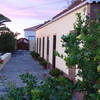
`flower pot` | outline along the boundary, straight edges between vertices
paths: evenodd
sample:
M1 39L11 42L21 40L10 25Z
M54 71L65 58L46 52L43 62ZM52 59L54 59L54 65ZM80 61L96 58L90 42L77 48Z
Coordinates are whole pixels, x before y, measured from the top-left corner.
M43 66L43 69L46 70L47 68L47 66Z
M60 76L56 76L54 77L58 79L59 77Z
M35 57L32 58L36 61L38 59Z
M1 59L0 60L0 64L3 64L4 61Z
M98 80L94 83L99 84L99 81Z
M45 72L43 75L44 80L45 79L47 78L47 74Z
M41 65L41 62L38 63Z

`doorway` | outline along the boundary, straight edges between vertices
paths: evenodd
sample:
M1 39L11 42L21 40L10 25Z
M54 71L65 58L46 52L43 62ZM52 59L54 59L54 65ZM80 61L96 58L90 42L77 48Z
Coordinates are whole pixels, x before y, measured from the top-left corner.
M43 36L43 41L42 52L42 56L44 59L44 54L45 42L45 38Z
M37 39L37 54L38 52L38 37Z
M17 50L29 50L29 40L28 40L25 38L21 38L17 40Z
M54 53L54 52L56 49L56 35L54 35L53 38L53 54L52 65L54 69L56 65L56 57Z
M39 53L41 57L41 39L40 37L39 46Z
M47 62L49 62L49 37L47 37Z

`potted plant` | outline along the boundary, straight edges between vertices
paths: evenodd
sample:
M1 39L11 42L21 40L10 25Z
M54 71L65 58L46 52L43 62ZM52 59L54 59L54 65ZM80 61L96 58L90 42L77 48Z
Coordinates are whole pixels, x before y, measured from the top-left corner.
M41 63L44 59L42 57L38 57L39 64L41 65Z
M61 71L59 69L55 68L53 69L49 72L50 75L57 78L61 75Z
M36 59L37 61L37 59L39 56L39 54L34 51L32 51L31 54L35 61Z
M43 67L43 69L47 69L47 63L44 59L41 63L41 64Z
M31 54L32 57L34 57L36 52L34 51L32 51Z
M40 55L37 53L36 52L34 59L38 60L36 59L38 59Z

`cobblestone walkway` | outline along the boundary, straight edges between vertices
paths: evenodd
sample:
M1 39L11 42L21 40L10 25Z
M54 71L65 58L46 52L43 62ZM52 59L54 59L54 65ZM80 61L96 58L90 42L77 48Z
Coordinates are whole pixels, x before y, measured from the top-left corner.
M21 87L23 84L20 79L19 76L21 74L29 72L34 75L40 80L44 79L44 74L48 74L48 70L43 70L41 66L39 65L37 61L34 61L30 54L30 52L24 51L17 51L13 56L12 58L5 66L0 72L0 95L7 93L6 92L6 87L5 89L6 85L7 87L8 81L15 82L16 82L17 87Z

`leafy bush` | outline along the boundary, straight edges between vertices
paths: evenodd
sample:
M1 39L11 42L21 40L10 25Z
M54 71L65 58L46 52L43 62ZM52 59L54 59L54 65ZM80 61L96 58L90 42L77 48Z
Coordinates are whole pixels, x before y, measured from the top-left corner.
M32 57L34 57L36 53L37 52L33 51L31 53Z
M44 59L45 58L39 57L38 60L40 62L42 62Z
M84 100L100 100L100 17L94 20L89 20L91 19L87 16L84 18L83 19L80 13L78 13L77 16L77 21L75 25L74 26L74 31L68 34L67 36L65 35L62 36L62 47L66 48L65 49L65 54L66 52L67 56L63 56L63 58L66 62L66 65L70 68L77 65L79 71L77 75L83 79L79 81L78 81L76 85L78 91L81 92L79 91L83 92L84 96ZM61 55L57 53L57 55L61 57Z
M72 95L73 85L72 81L71 81L68 79L64 77L60 77L59 79L51 78L47 78L46 82L42 85L38 87L34 90L32 91L33 95L33 100L41 100L39 99L44 100L71 100L72 99Z
M4 52L2 53L8 52L12 52L16 49L15 48L16 41L14 36L13 33L8 33L10 32L6 33L2 33L0 36L0 52Z
M31 52L32 57L34 57L38 58L39 56L39 54L34 51Z
M37 77L32 76L33 75L28 73L20 75L21 78L24 84L25 82L26 86L21 88L15 88L17 87L11 84L9 84L10 86L9 85L9 90L7 94L7 98L1 97L0 100L71 100L72 98L73 82L70 80L64 77L63 76L58 79L51 77L47 78L45 81L41 81L37 83L36 78Z
M37 84L37 83L36 79L37 81L36 77L32 76L32 74L28 73L20 75L20 77L24 84L25 83L26 84L25 88L27 93L27 96L28 100L32 100L32 94L31 90L35 88L36 88Z
M17 84L13 83L15 84L11 84L9 81L8 83L9 87L8 88L8 92L6 96L6 99L5 97L1 97L0 100L26 100L24 96L25 96L26 93L25 88L21 87L23 88L17 88L15 85Z
M53 69L49 72L51 76L55 76L54 77L61 75L61 71L59 69L55 68Z
M46 66L47 66L47 61L43 60L42 62L41 60L41 65Z

